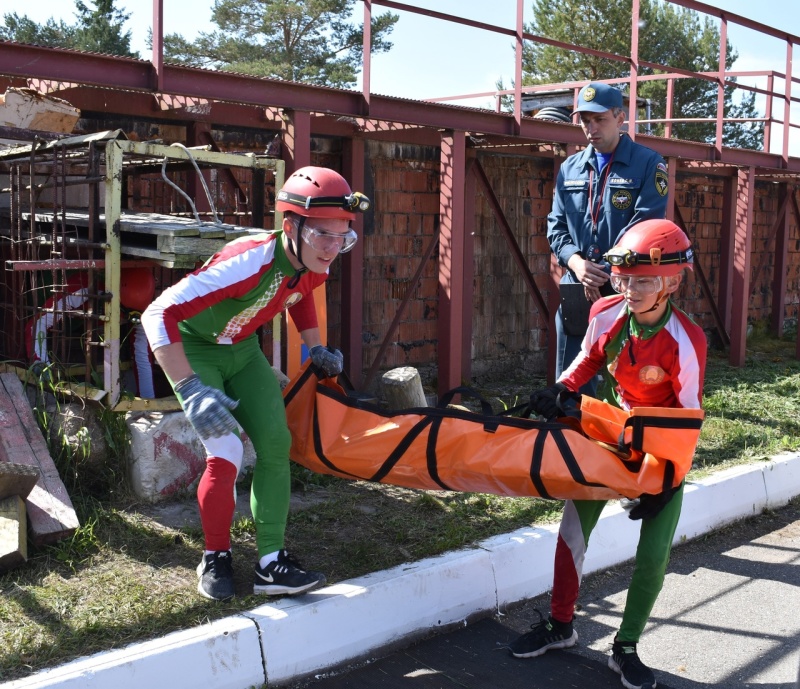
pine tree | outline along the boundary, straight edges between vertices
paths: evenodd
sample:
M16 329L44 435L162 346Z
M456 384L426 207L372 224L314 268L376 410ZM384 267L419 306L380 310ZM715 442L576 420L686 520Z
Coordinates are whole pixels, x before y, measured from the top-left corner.
M75 0L77 23L73 25L66 24L63 20L58 22L51 18L45 24L38 24L27 17L13 13L4 15L4 23L0 28L0 39L43 46L90 51L135 58L139 58L139 53L131 50L131 31L123 32L123 27L131 15L116 8L113 0L95 0L93 9L80 0Z
M714 22L706 16L702 21L698 13L656 0L640 0L639 60L696 72L716 71L718 67L720 33ZM530 33L626 57L630 55L631 0L533 0L533 20L525 29ZM540 43L526 42L523 54L523 85L629 77L630 71L627 62L611 60L564 50ZM673 118L714 118L716 113L717 87L714 82L701 79L684 78L675 80L673 98ZM763 147L763 123L729 123L724 125L723 140L724 145L759 149ZM726 118L757 117L754 93L726 87L724 111ZM651 119L664 118L666 111L666 80L640 82L637 87L638 95L651 100ZM673 137L713 143L715 139L715 123L674 123ZM739 56L728 41L726 52L726 69L730 69ZM653 125L654 133L663 134L664 125ZM641 69L640 75L655 74L653 69Z
M113 0L94 0L94 10L80 0L75 1L78 19L76 35L76 41L80 49L90 51L136 58L140 57L138 52L131 51L131 31L124 32L123 27L129 18L130 14L116 8Z
M350 87L355 84L362 58L362 26L350 22L355 0L215 0L211 19L218 29L209 33L202 33L191 43L176 33L164 37L165 58L184 64L336 87ZM387 52L393 46L386 39L398 19L397 15L386 13L372 19L372 52Z

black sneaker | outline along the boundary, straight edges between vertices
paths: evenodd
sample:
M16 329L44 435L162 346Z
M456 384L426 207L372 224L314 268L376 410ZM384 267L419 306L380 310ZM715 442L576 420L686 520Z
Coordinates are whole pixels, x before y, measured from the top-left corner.
M202 596L214 600L225 600L233 597L235 593L231 551L218 551L208 554L204 554L203 559L196 569L199 578L197 590Z
M632 642L620 642L615 639L612 648L612 654L609 658L608 664L611 669L620 674L622 684L628 689L655 689L657 685L653 672L646 666L642 662L638 656L636 648L637 644Z
M540 618L540 622L531 625L532 631L525 633L510 643L508 647L512 655L519 658L524 658L540 656L551 649L559 649L571 647L578 641L578 635L574 630L571 622L567 623L562 623L550 617L545 621L542 617L540 612L536 611Z
M305 571L300 563L289 555L286 550L280 550L277 559L262 569L257 562L255 572L254 593L264 593L268 595L294 595L311 591L323 586L326 582L326 576L320 572L310 571Z

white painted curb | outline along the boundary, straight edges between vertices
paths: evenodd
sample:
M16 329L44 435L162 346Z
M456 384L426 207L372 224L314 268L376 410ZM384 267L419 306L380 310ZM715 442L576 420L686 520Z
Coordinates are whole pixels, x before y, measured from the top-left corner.
M140 689L145 686L193 689L207 684L220 689L248 689L265 685L273 687L365 657L386 646L408 641L434 628L452 625L550 590L557 526L519 530L486 540L473 549L458 551L336 584L298 599L285 598L240 615L115 651L104 652L23 679L0 684L1 689L42 689L56 687L67 689ZM722 471L707 479L687 484L675 542L691 539L731 521L784 505L800 492L800 454L787 454L763 463ZM585 564L586 573L606 568L634 557L638 530L617 503L607 506L592 536Z

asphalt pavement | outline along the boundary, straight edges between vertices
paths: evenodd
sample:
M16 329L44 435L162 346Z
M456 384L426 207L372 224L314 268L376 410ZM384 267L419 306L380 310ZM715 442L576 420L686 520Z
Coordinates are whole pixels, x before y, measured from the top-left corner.
M718 686L727 689L795 689L800 683L800 497L788 505L744 520L674 548L665 584L639 645L640 658L654 670L660 689L693 689ZM504 646L538 619L536 609L547 615L550 597L546 594L443 634L439 633L390 654L292 685L296 689L563 689L602 689L622 686L618 675L606 667L609 650L621 617L632 567L629 562L585 577L575 621L580 643L572 649L551 651L536 659L514 659Z

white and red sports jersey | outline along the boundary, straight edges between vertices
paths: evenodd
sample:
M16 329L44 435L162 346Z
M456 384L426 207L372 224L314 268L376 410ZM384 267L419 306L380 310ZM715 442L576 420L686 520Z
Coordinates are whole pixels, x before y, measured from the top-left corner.
M291 265L280 240L283 232L255 234L237 239L227 244L203 266L163 292L145 311L142 320L152 350L180 340L186 335L219 344L234 344L254 334L258 327L271 321L275 315L288 308L299 331L318 326L314 300L304 298L327 279L327 273L320 274L307 271L300 273Z
M579 354L560 379L570 390L576 391L604 368L605 378L612 386L610 402L614 402L624 409L643 406L678 408L700 408L701 404L706 361L707 343L703 330L691 320L689 316L669 302L664 318L654 327L642 326L633 319L621 294L599 299L592 307L589 326Z

